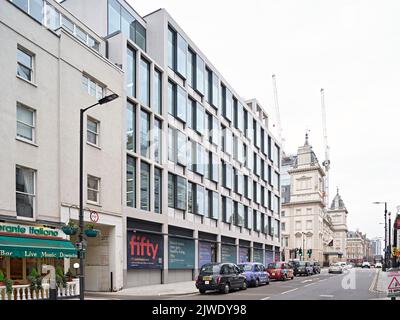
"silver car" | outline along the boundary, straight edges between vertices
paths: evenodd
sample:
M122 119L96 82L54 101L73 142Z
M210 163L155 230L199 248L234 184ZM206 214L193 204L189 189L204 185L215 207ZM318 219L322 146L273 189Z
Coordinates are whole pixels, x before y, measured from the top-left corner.
M336 263L332 265L329 268L328 272L331 273L341 273L339 274L343 273L343 268L341 264L340 263Z

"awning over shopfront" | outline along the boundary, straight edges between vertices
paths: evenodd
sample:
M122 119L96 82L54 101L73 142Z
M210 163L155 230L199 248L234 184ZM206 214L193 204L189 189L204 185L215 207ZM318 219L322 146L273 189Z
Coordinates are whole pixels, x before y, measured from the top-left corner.
M0 236L0 256L4 256L14 258L77 258L77 251L72 243L67 240L45 239L26 237Z

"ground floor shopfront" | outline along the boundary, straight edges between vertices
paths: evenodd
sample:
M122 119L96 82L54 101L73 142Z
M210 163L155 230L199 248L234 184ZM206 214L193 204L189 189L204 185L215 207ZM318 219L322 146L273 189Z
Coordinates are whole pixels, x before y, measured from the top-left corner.
M207 263L222 262L240 263L245 262L259 262L265 264L280 260L280 248L260 243L237 238L222 236L218 234L209 233L172 226L168 226L167 233L161 224L127 218L126 264L124 288L153 284L169 283L194 280L201 266Z

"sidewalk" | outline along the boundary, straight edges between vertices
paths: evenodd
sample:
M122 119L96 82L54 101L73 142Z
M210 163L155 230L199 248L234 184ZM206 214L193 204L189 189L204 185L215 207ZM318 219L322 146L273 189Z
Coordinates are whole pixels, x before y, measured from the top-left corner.
M117 292L86 292L90 296L101 296L105 298L109 297L110 298L114 297L117 298L120 296L163 296L184 295L191 294L199 292L198 291L195 286L195 281L186 281L184 282L171 283L167 284L151 285L129 288L123 289Z

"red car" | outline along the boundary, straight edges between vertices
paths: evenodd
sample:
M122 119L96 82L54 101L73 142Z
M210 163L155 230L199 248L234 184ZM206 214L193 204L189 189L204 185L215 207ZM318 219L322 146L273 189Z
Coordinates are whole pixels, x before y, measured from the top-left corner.
M284 262L276 262L268 264L267 271L269 274L271 279L281 280L284 281L288 279L294 279L294 271L293 269L288 263Z

